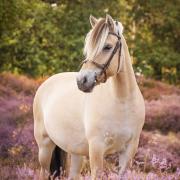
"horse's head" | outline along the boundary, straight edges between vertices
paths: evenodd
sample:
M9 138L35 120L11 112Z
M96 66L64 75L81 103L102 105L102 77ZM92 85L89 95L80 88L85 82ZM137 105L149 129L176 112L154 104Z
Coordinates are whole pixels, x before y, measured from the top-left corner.
M106 82L106 81L109 77L114 75L118 73L120 71L121 67L121 63L120 59L121 53L121 37L123 29L123 27L121 23L113 20L111 16L107 15L106 14L106 18L102 18L98 19L92 16L90 16L90 21L92 28L88 34L87 35L85 42L84 50L84 54L86 58L83 62L83 64L80 71L77 76L77 84L79 89L85 92L91 92L95 85Z

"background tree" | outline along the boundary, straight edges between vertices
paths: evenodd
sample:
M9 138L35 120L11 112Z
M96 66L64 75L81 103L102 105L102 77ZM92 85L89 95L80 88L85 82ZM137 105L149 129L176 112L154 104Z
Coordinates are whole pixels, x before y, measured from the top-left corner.
M10 1L0 0L0 71L11 71L17 73L23 73L32 76L50 75L58 72L69 71L76 71L80 62L83 58L82 51L85 35L90 30L89 19L89 14L99 17L104 17L107 12L122 22L125 27L124 33L126 37L130 50L134 65L136 71L142 73L146 76L168 81L171 83L177 83L180 78L180 52L178 39L180 35L180 19L179 21L180 4L178 0L169 1L165 0L152 0L148 1L136 0L83 0L76 0L72 1L68 0L9 0Z

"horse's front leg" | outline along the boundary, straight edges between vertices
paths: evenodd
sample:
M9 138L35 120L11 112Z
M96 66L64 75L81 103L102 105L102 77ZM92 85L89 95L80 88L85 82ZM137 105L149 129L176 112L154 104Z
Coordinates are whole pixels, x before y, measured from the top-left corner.
M119 168L120 168L119 173L120 177L124 172L125 170L128 165L131 165L133 157L134 157L138 147L139 139L135 139L135 140L132 139L127 146L127 147L124 151L120 153L119 158Z
M103 162L104 150L104 146L102 142L101 143L98 139L94 139L89 141L89 155L90 161L91 175L93 180L98 179L99 179L99 176L101 176L103 171Z

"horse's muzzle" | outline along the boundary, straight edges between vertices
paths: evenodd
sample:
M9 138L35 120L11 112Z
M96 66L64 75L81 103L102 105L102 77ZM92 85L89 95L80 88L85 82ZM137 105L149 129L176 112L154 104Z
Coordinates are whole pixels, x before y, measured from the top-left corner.
M78 74L76 79L78 88L82 91L87 93L92 91L94 87L96 84L96 74L88 71L81 71L83 72L79 72L79 74Z

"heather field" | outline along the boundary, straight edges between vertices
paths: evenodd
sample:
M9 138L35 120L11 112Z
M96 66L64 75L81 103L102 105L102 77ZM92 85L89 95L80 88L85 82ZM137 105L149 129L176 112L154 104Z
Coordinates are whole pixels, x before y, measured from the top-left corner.
M138 78L138 82L145 98L146 110L146 119L142 134L141 135L139 147L132 166L125 173L121 179L146 180L172 180L180 179L180 99L180 89L177 87L153 80L149 80L142 78ZM1 73L0 76L0 179L11 179L15 180L38 179L38 169L37 146L33 137L33 124L32 107L33 97L37 88L44 79L33 80L23 76L14 75L9 73ZM102 179L120 179L117 174L118 165L117 154L114 154L106 158L105 169ZM82 174L83 179L90 179L88 159L85 159ZM66 179L63 176L62 179Z

